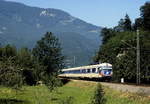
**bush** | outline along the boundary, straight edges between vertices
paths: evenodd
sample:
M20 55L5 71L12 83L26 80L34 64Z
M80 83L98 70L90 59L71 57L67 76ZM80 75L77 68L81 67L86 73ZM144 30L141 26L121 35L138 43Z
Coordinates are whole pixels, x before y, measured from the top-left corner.
M6 86L7 87L11 87L17 89L23 85L23 78L21 69L19 69L19 67L15 65L10 61L6 61L5 63L1 63L0 61L0 85Z
M91 104L105 104L106 101L104 97L104 93L102 87L100 83L98 83L96 90L95 89L94 95L92 99Z

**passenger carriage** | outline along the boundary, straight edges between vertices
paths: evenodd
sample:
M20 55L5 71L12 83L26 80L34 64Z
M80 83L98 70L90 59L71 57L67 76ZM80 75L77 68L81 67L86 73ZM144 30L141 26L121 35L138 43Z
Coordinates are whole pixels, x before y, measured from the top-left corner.
M113 73L112 70L112 65L108 63L100 63L102 64L92 65L91 65L79 67L64 69L62 69L62 73L58 75L60 76L58 77L73 78L78 78L85 79L83 78L94 79L101 79L103 78L108 79L106 78L110 79L111 78Z

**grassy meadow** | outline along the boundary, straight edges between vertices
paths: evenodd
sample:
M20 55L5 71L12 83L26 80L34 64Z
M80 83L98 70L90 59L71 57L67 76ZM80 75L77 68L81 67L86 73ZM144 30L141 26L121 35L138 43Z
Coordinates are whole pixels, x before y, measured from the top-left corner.
M70 82L61 87L60 87L56 89L52 92L49 91L46 86L25 86L19 91L13 90L9 88L1 87L0 88L0 104L90 104L90 102L97 84L92 82L76 81L70 81ZM150 104L150 98L148 97L141 96L136 94L126 93L124 93L110 89L106 87L103 87L105 94L106 104Z

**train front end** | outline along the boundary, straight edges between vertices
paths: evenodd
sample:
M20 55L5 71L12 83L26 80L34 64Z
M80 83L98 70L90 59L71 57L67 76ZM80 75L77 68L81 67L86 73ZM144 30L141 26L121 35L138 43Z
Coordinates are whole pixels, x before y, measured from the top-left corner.
M111 79L112 77L113 72L112 69L112 65L108 63L103 63L100 68L99 71L99 75L104 79Z

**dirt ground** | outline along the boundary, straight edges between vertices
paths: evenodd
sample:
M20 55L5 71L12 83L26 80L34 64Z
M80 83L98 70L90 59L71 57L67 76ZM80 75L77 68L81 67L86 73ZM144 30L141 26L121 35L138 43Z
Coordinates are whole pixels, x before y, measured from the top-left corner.
M122 84L110 83L104 82L100 82L103 86L106 86L115 90L121 91L124 92L128 92L135 93L145 96L149 96L150 98L150 87L148 86L140 86L132 85ZM99 82L96 82L92 81L78 80L72 80L75 81L80 81L78 82L83 81L93 83L95 84Z
M147 96L149 96L150 98L150 87L139 86L133 85L119 84L109 83L101 82L102 85L107 86L110 88L124 92L128 92L140 94Z

